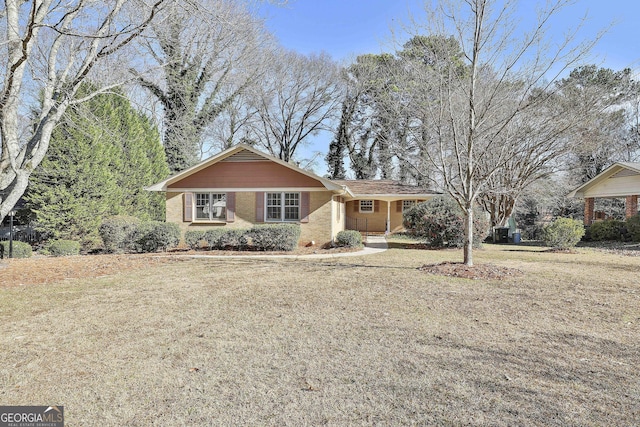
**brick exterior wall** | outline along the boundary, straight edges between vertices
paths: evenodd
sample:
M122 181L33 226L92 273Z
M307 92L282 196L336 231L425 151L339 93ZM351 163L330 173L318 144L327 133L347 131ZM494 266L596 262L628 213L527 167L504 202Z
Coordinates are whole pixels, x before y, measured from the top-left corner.
M627 196L625 202L626 202L625 209L625 217L628 218L635 216L638 212L638 197L637 195L633 195L631 196Z
M301 231L300 244L304 245L312 241L319 245L323 245L332 241L332 237L331 233L332 229L332 201L332 193L328 191L323 192L310 192L310 205L309 222L301 224Z
M593 198L585 198L584 205L584 225L588 226L592 224L594 219L595 199Z
M256 192L236 192L235 221L226 223L188 222L183 221L184 197L183 193L173 192L166 192L166 221L178 224L183 234L190 229L200 229L205 230L219 227L242 228L250 228L256 222ZM332 193L328 191L310 192L310 203L309 222L300 224L301 228L300 244L304 245L313 240L318 246L332 241L332 216L331 205Z

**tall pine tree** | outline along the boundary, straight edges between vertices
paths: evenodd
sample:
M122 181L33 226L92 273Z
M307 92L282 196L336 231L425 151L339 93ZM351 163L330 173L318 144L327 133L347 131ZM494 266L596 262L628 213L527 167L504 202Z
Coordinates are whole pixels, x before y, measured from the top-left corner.
M31 177L25 198L40 231L49 237L79 240L86 250L100 246L99 227L104 218L114 215L130 215L145 219L164 219L164 202L161 195L145 191L144 187L165 178L169 173L158 131L150 120L132 107L128 99L121 92L100 95L67 111L62 121L53 133L48 155Z

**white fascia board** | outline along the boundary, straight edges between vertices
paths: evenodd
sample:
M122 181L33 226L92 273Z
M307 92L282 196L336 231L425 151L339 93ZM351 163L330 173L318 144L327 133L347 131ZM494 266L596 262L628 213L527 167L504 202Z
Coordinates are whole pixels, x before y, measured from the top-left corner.
M181 193L188 192L195 193L218 192L222 193L225 192L321 192L330 191L323 187L272 187L266 188L262 187L248 188L223 188L219 187L211 188L200 187L198 188L172 188L169 190L165 190L174 193Z

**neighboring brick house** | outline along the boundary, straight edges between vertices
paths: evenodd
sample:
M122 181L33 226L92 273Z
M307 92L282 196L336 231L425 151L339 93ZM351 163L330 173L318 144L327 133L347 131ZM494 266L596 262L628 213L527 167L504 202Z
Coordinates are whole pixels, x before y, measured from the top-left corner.
M326 179L259 151L249 145L239 144L146 189L166 193L166 221L177 223L183 231L195 228L234 227L245 228L254 224L287 222L301 224L300 244L305 244L311 241L322 244L332 241L338 232L347 229L356 229L369 232L383 232L396 231L402 229L402 210L418 201L426 200L437 194L415 186L404 185L391 181L340 181Z
M622 162L614 164L599 174L570 193L568 197L581 197L585 199L584 218L584 224L588 226L592 224L596 220L604 218L604 213L595 212L595 198L625 198L626 206L624 215L628 218L638 213L638 195L640 195L640 163Z

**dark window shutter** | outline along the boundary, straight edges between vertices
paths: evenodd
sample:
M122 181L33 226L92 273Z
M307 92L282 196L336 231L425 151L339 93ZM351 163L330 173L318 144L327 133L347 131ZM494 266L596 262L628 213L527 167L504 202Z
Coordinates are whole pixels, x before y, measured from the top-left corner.
M402 211L403 202L402 200L398 200L397 202L396 200L396 212L401 213Z
M353 200L353 212L357 213L358 211L359 213L359 206L360 202L359 200L355 200L354 202Z
M226 194L226 221L229 222L234 222L235 220L235 211L236 193L234 192L230 192Z
M256 222L264 222L264 192L257 192L255 193L256 201Z
M184 202L183 221L186 222L192 222L193 220L193 194L191 193L184 193Z
M300 205L300 222L303 223L308 223L309 221L310 205L310 193L308 192L302 192L300 196L301 196Z
M380 208L380 202L379 200L375 200L374 203L374 211L375 213L379 212Z

